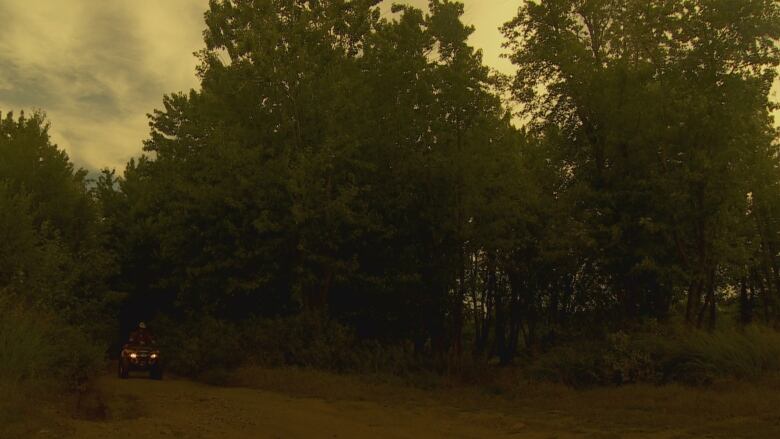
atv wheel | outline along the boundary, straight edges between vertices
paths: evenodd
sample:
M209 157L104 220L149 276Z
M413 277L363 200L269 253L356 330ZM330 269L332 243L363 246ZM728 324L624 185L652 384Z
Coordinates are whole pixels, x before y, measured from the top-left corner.
M163 376L163 372L161 368L155 368L150 371L150 378L154 380L162 380Z
M127 379L128 377L128 371L123 365L121 361L119 362L118 375L120 379Z

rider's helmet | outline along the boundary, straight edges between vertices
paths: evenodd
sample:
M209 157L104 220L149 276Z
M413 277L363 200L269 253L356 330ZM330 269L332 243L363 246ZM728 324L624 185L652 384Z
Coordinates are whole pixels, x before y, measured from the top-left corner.
M138 326L141 329L146 329L146 325L145 322L140 322Z

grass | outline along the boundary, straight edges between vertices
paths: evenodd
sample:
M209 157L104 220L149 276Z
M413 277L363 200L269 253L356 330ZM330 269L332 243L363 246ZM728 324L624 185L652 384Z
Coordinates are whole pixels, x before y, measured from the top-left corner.
M519 419L542 430L546 429L580 437L629 438L633 437L720 438L780 438L780 375L765 376L758 381L722 381L707 387L694 387L677 384L661 385L640 384L577 390L561 384L530 382L515 370L494 368L486 370L485 374L494 376L493 388L481 386L460 386L443 382L433 391L410 386L396 378L377 375L344 375L298 368L275 369L247 367L236 370L231 379L231 384L281 393L297 397L353 401L367 401L385 404L425 407L434 404L443 404L467 411L496 413Z
M773 372L780 371L780 333L770 329L758 326L751 326L740 330L708 332L701 331L695 332L682 339L682 343L678 348L678 355L688 353L706 363L718 374L740 378L756 378L767 372Z
M306 397L339 400L352 400L357 401L379 399L386 401L397 401L405 399L412 393L422 398L427 394L426 390L411 385L400 378L390 375L367 375L339 374L320 370L294 367L278 368L271 368L251 366L246 366L233 371L226 382L227 385L262 389L299 397Z
M63 406L67 406L70 398L62 399L57 391L54 391L48 383L38 381L34 383L13 384L6 382L0 383L0 433L0 438L8 439L17 438L42 437L41 433L52 433L62 431L64 422L58 414Z
M300 397L427 406L432 400L465 410L503 413L544 431L566 431L561 437L623 438L642 437L687 438L780 438L780 333L765 327L729 328L712 332L667 326L629 334L616 332L603 339L557 347L528 363L504 368L477 363L465 374L449 376L419 371L401 375L384 372L341 374L308 368L285 367L277 368L250 366L222 375L221 383L267 390Z
M552 394L543 391L536 395L515 397L515 400L537 409L560 410L588 423L598 425L618 432L675 430L691 437L703 437L707 436L735 438L740 437L780 437L780 417L776 409L780 403L780 378L768 377L758 382L722 382L709 388L694 388L677 384L658 386L644 384L610 388L599 388L582 391L560 390Z

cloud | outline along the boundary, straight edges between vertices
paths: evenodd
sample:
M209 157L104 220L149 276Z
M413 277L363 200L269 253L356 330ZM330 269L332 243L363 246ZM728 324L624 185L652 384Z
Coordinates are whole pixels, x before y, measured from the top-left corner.
M107 166L122 168L128 158L140 154L141 142L149 132L145 115L159 105L163 94L196 87L194 51L202 47L202 15L207 7L207 0L167 0L163 2L147 0L70 0L64 3L41 0L4 1L0 5L0 18L4 24L0 31L0 111L44 109L52 121L52 139L66 150L77 165L95 169Z

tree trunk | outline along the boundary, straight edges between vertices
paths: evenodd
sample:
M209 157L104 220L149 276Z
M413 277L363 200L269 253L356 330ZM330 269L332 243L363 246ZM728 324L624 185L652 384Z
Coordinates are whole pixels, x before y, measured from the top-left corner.
M464 322L465 318L464 313L464 305L466 294L466 278L465 255L465 251L461 248L460 259L460 278L455 290L455 296L452 305L452 311L453 319L452 326L451 353L454 357L459 358L462 354L462 342Z
M701 298L701 291L702 285L699 279L692 280L688 290L686 309L686 321L688 324L692 324L695 322L696 312L698 309Z
M499 358L501 364L503 365L507 364L507 351L506 328L506 305L502 294L497 294L495 304L495 351Z
M714 276L715 268L709 270L705 284L705 291L706 295L704 304L701 307L698 314L697 323L697 327L702 328L706 316L708 316L708 329L715 329L716 312L717 306L715 294Z
M479 332L480 336L476 342L476 352L480 354L484 353L489 339L491 324L491 315L496 311L497 279L495 258L492 253L488 253L486 257L486 272L484 294L484 301L485 311L484 318L482 322L483 325Z
M748 283L746 277L743 276L740 282L740 323L743 325L749 325L752 321L752 299L748 293Z

